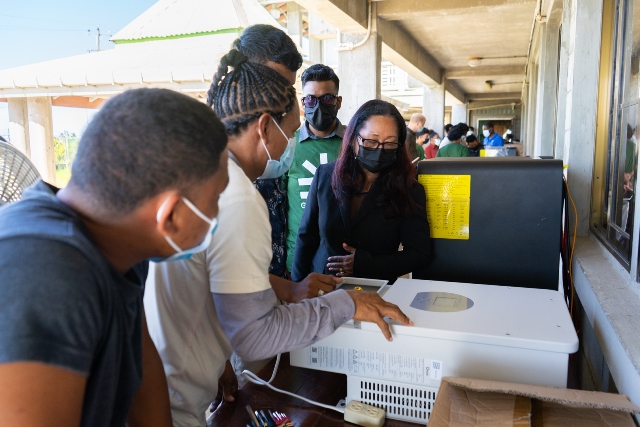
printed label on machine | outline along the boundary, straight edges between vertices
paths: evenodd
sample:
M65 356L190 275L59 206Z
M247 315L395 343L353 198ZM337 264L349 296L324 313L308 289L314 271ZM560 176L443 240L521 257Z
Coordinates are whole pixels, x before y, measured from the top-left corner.
M427 204L427 216L430 226L431 238L469 240L470 194L471 175L452 175L418 174L418 181L425 189Z
M429 380L440 380L442 376L442 362L421 357L386 353L367 350L311 345L309 349L309 367L343 372L349 374L419 384L427 384Z

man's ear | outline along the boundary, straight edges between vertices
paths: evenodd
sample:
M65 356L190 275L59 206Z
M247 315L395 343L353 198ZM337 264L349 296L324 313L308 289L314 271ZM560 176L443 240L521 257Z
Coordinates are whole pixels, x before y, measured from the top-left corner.
M341 107L342 100L342 96L338 96L337 98L336 111L340 109Z
M159 233L165 235L174 235L179 228L180 221L177 220L175 209L177 205L181 202L181 196L176 192L171 192L157 197L158 202L154 204L157 206L156 223L156 228Z

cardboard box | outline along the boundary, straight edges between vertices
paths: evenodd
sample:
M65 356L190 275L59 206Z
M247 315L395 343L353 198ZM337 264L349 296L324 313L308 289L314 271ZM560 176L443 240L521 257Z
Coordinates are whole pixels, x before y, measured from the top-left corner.
M635 427L631 414L640 412L640 408L632 403L623 395L511 383L444 376L427 427L465 427L469 426L516 427L537 426L554 427L583 427L598 426L621 427Z

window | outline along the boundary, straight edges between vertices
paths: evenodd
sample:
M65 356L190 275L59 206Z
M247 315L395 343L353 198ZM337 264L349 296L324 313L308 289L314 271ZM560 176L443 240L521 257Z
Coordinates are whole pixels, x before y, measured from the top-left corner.
M603 7L603 19L600 74L599 82L593 193L592 202L592 229L628 270L637 271L637 262L633 262L632 257L633 247L638 243L633 241L635 195L637 178L637 164L638 152L636 138L638 134L640 91L640 0L605 0Z

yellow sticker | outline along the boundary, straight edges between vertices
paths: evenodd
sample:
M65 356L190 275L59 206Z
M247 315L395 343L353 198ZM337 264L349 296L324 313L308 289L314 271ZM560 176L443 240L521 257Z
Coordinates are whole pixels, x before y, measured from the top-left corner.
M430 226L431 238L469 240L470 196L471 175L445 175L419 174L418 181L425 189L427 204L427 216Z

